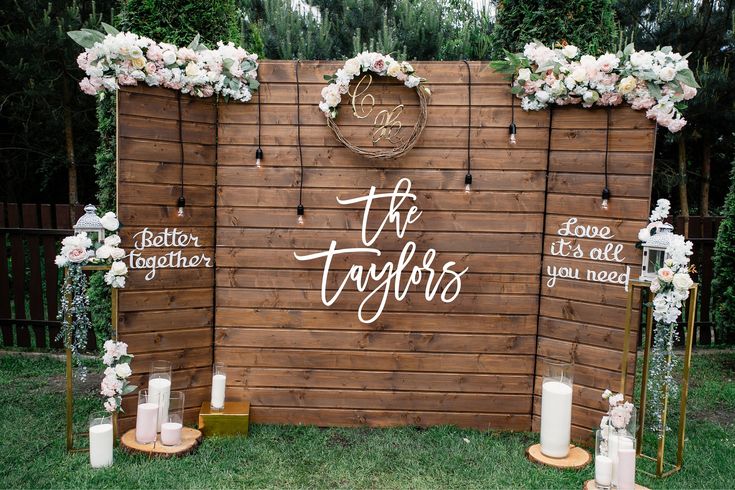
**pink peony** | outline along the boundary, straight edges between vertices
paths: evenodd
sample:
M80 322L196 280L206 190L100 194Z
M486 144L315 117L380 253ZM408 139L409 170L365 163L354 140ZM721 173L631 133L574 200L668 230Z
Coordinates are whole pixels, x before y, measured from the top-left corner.
M88 256L88 251L83 248L73 248L68 252L67 257L70 262L76 263L80 263L86 260Z
M697 89L693 87L689 86L685 84L681 84L682 86L683 92L683 96L684 100L689 100L693 98L697 93Z
M163 61L163 50L156 44L149 46L146 54L148 59L152 61Z
M89 78L85 77L80 81L79 85L81 89L85 94L92 95L96 95L97 91L98 91L96 87L92 84Z
M649 109L655 104L655 100L647 95L646 96L634 98L631 103L631 107L635 110Z
M616 92L608 92L603 94L600 100L600 105L611 106L618 105L622 102L623 98L621 94Z
M76 61L80 69L86 71L89 67L91 63L89 58L90 54L87 50L78 56Z
M677 119L672 119L668 124L667 128L668 128L670 132L675 133L681 130L687 123L687 121L683 118L675 118Z
M155 73L157 69L156 64L152 62L149 62L145 64L145 72L150 75Z
M118 82L121 86L132 86L137 85L137 82L135 78L130 75L125 73L121 73L117 78Z
M377 59L373 61L371 68L373 71L378 72L382 72L385 68L385 62L383 58L377 58Z

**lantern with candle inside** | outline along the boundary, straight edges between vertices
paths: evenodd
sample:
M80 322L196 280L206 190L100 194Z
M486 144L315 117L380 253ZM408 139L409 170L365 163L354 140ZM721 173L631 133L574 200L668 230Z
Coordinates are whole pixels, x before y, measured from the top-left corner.
M84 207L85 214L79 218L73 228L75 234L84 233L94 242L103 243L105 236L105 229L100 218L96 213L96 206L89 204Z
M90 463L93 468L99 468L111 466L113 463L113 443L114 439L113 432L112 415L107 412L97 412L90 415L89 420L89 445Z
M640 279L642 281L653 281L657 276L657 272L664 264L665 260L669 258L666 252L672 238L673 225L666 223L652 223L649 227L650 234L647 239L641 242L643 252L642 257L642 269Z
M161 444L168 446L176 446L181 444L183 423L185 395L183 391L170 391L168 413L161 426Z
M572 364L547 358L544 365L544 374L542 388L540 434L540 450L543 455L554 458L565 458L569 453L571 426L572 396L573 381Z
M157 360L152 362L149 376L148 389L151 397L158 400L159 406L159 413L157 421L157 432L160 432L162 423L167 419L171 388L172 366L171 362L163 360Z

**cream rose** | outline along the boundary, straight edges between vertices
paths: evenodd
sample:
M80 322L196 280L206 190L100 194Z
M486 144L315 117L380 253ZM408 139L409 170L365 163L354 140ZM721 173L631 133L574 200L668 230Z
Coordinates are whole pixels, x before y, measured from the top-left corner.
M572 72L570 77L578 83L580 83L586 81L587 77L587 71L584 67L580 66L577 66Z
M128 269L124 262L119 261L115 261L111 266L110 271L111 272L115 275L123 275L127 274L128 270Z
M123 363L116 366L115 367L115 372L118 377L124 379L128 378L132 373L132 371L128 363Z
M674 275L673 271L668 267L663 267L658 270L657 274L659 279L664 282L667 283L671 283L673 279Z
M146 59L142 57L137 57L139 58L133 58L131 62L133 66L137 69L141 69L144 67L146 63Z
M361 68L360 64L356 58L351 59L347 60L343 68L347 75L353 76L360 73L360 68Z
M674 275L672 282L675 288L683 290L687 290L693 285L693 281L688 273L679 272Z
M621 80L618 86L618 91L622 94L626 94L632 92L636 88L637 82L636 78L632 76L627 76Z
M200 70L197 64L193 62L189 62L186 67L185 72L188 77L195 77L199 74Z
M397 63L394 63L390 64L387 70L387 75L394 77L401 73L401 66Z
M674 80L674 79L676 75L676 71L673 67L667 66L666 66L659 71L659 78L664 81L668 82Z

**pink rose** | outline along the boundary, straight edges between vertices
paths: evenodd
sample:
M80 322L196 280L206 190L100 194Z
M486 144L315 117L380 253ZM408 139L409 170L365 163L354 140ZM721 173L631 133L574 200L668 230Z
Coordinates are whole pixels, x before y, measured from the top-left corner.
M87 250L83 248L73 248L68 252L67 257L70 262L76 263L80 263L86 260L88 256Z
M666 267L661 267L663 268L659 269L657 274L659 279L664 282L668 283L672 282L674 275L674 273L670 268Z
M155 73L157 69L156 65L152 62L149 62L145 64L145 70L148 75Z
M96 95L97 91L98 91L96 87L92 84L89 78L85 77L80 81L79 85L81 89L85 94L92 95Z
M689 100L693 98L697 93L697 89L693 87L689 86L685 84L681 84L682 86L683 92L683 96L684 100Z
M377 58L373 63L371 67L372 70L376 72L382 72L385 68L385 62L383 58Z
M670 132L675 133L681 130L687 123L687 121L683 118L678 118L676 119L672 119L669 123L667 127L668 128Z
M163 51L158 45L154 44L148 48L146 55L149 60L154 61L162 61L163 57Z
M76 61L80 69L81 69L85 71L89 68L90 65L89 54L90 53L85 51L78 56Z

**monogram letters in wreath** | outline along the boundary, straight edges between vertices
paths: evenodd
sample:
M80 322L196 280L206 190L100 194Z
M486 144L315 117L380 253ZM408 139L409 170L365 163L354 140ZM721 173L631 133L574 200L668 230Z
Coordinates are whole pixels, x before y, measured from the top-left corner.
M345 65L333 74L323 76L329 83L321 92L322 97L319 107L327 118L327 124L333 131L338 140L353 152L366 157L376 159L388 159L400 157L412 149L418 140L426 124L428 113L427 107L431 92L424 84L426 80L415 75L414 69L410 63L397 61L389 55L366 51L346 61ZM409 133L402 120L405 116L403 103L382 109L376 108L376 99L371 91L375 88L374 82L379 77L392 77L402 82L407 87L415 89L419 100L419 114ZM348 95L354 118L367 121L371 126L353 126L367 131L372 147L366 148L352 143L336 123L337 111L343 95ZM376 146L382 142L389 142L392 147ZM356 78L357 82L351 88L350 83Z

